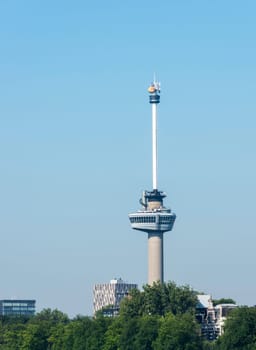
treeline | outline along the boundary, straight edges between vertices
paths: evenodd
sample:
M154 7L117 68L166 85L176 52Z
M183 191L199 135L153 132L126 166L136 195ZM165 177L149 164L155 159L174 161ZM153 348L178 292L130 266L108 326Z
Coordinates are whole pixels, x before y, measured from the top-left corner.
M30 318L19 318L1 317L0 322L0 350L115 350L237 350L256 350L256 308L243 307L233 310L226 323L224 335L214 342L206 342L200 335L200 326L195 319L195 308L197 301L196 293L187 286L178 287L174 283L162 284L156 284L152 287L145 286L143 291L133 290L129 296L122 303L119 316L112 318L103 316L104 311L99 313L93 318L81 316L71 319L60 311L47 309Z

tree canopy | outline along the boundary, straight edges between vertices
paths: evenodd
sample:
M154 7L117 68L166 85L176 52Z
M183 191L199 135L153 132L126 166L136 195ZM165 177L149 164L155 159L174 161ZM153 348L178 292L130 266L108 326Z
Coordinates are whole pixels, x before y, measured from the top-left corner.
M236 302L231 298L223 298L219 299L214 299L212 300L213 304L213 306L215 306L219 304L236 304Z
M72 319L60 311L47 309L30 318L19 317L15 318L0 317L0 350L234 350L256 350L256 308L245 307L234 309L230 314L225 325L225 333L215 342L205 342L200 335L200 330L195 317L195 308L197 301L197 293L188 286L178 286L172 282L164 284L156 283L152 286L145 285L142 291L134 290L122 301L119 315L115 317L104 317L102 313L98 313L94 318L85 316L78 316Z
M147 285L143 286L143 291L133 290L128 298L124 299L121 305L120 315L130 317L148 315L154 315L163 316L170 313L177 315L189 312L190 313L194 313L197 302L197 293L188 286L177 286L173 281L165 284L155 283L151 286Z
M256 307L240 307L233 310L230 314L225 324L225 331L223 335L219 338L216 345L216 349L221 350L229 350L233 349L240 350L256 350Z

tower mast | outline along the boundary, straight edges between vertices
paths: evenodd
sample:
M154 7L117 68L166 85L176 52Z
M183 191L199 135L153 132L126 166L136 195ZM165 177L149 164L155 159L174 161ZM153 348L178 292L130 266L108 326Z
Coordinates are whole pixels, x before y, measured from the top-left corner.
M160 101L160 94L159 96L160 90L160 83L156 82L155 78L154 77L154 81L148 90L150 94L150 102L152 106L152 171L153 189L157 191L157 139L157 105Z

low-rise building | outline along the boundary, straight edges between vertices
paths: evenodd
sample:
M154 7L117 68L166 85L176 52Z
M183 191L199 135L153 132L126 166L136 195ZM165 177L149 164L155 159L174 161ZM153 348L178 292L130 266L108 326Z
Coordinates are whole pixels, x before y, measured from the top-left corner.
M36 308L35 310L35 305L36 301L34 300L25 300L17 299L19 300L13 299L3 299L5 300L0 300L0 315L3 316L32 316L35 314Z
M224 333L224 325L228 315L229 315L230 311L232 311L238 305L232 304L219 304L218 306L217 304L215 308L216 312L216 327L218 330L218 334L221 335Z
M215 340L218 336L223 334L224 330L224 324L227 317L230 311L234 309L238 305L232 304L221 304L214 306L211 295L198 295L198 302L196 308L196 318L201 326L201 333L204 338L208 340Z

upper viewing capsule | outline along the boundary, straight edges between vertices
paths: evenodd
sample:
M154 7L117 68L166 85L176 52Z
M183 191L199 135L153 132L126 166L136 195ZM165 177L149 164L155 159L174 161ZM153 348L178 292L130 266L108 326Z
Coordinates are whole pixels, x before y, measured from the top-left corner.
M153 103L157 104L160 103L160 83L154 81L149 87L148 90L149 94L150 92L149 99L149 103L153 104Z

